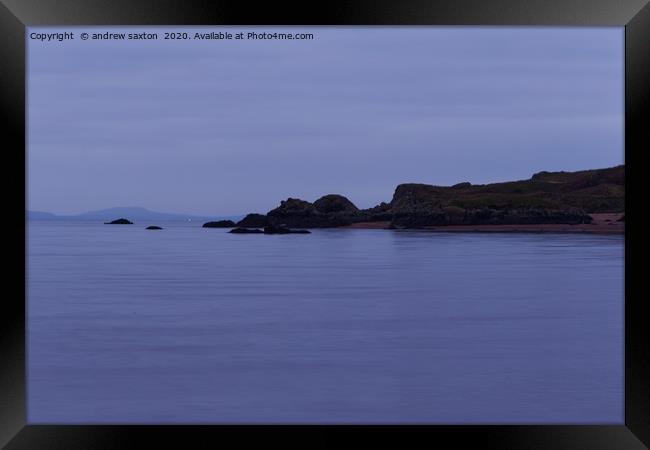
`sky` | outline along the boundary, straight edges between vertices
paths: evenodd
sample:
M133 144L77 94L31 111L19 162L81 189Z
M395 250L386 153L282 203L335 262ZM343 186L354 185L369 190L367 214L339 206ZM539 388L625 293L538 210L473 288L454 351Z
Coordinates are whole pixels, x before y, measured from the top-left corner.
M158 211L205 215L233 215L268 211L290 196L312 201L327 193L343 194L362 209L390 200L397 184L412 182L445 185L468 181L476 184L529 178L535 172L609 167L624 163L624 28L497 27L232 27L103 27L29 28L27 32L28 56L28 125L27 180L28 209L68 215L117 206L139 206ZM314 40L194 40L194 32L313 32ZM159 40L80 40L80 32L158 32ZM76 40L44 41L29 39L30 33L66 32L75 32ZM189 40L162 40L164 31L189 32Z

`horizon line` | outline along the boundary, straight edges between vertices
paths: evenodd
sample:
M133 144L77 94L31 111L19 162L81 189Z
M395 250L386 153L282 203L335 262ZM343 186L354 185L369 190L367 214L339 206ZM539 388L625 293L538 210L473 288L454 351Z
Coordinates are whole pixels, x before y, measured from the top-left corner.
M142 206L114 206L86 211L77 213L56 213L44 210L29 210L26 205L25 213L42 213L51 214L60 217L72 217L91 213L100 212L112 209L142 209L152 213L165 214L203 218L211 218L245 216L252 213L226 214L191 214L183 212L173 212L152 210ZM475 186L530 180L536 173L547 172L551 173L558 172L563 172L572 173L596 170L602 170L611 169L625 165L625 161L620 164L599 168L583 169L570 171L558 170L540 170L535 172L528 178L522 178L514 180L498 181L494 181L487 183L476 184ZM411 181L398 184L395 188L401 185L410 184L421 184L442 187L446 185L438 185L430 183L416 182ZM334 194L344 196L354 204L354 202L347 197L349 196L342 194ZM375 206L385 202L384 200L380 200ZM303 198L299 197L287 197L301 199ZM333 194L331 193L320 196L328 195ZM460 181L459 183L468 181ZM470 182L473 186L475 184Z

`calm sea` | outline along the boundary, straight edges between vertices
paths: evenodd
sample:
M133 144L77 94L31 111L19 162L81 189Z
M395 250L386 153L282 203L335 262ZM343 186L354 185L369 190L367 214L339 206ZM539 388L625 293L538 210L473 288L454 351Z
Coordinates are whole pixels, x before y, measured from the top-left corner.
M202 229L199 224L162 224L164 231L144 231L146 224L120 225L34 221L28 225L28 422L39 423L623 423L623 372L624 240L622 236L554 234L463 234L377 230L316 230L310 235L233 235L222 229Z

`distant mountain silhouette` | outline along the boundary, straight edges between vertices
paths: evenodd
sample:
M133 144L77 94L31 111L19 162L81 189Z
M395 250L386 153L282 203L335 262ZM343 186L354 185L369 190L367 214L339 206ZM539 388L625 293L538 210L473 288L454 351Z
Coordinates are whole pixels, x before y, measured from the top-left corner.
M140 207L116 207L93 211L75 215L58 215L47 212L39 211L27 211L27 220L67 220L90 221L105 221L112 220L119 217L124 217L132 221L193 221L202 222L208 220L230 220L237 221L244 217L243 215L231 216L201 216L185 214L156 212Z
M58 218L60 217L48 212L36 211L27 211L27 219L32 220L53 220Z

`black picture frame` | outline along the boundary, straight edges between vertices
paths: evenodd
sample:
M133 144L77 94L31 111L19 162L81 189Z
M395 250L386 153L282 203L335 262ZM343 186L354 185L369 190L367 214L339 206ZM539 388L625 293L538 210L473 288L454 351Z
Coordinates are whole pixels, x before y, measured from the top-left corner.
M543 449L640 449L650 447L650 319L639 277L632 275L633 261L642 249L629 241L637 238L639 208L631 206L642 169L639 161L643 150L648 151L648 124L641 119L649 113L650 51L650 7L647 0L480 0L412 1L360 0L317 2L262 2L252 5L240 0L187 0L180 2L168 0L0 0L0 83L4 157L11 157L4 171L10 181L3 191L11 193L11 213L7 218L9 241L15 244L7 264L12 270L1 308L0 350L0 444L9 449L77 449L170 447L187 448L191 439L194 448L214 447L234 438L238 448L254 439L266 445L278 446L296 442L308 447L341 445L341 433L390 445L409 446L411 441L429 446L451 441L454 448ZM26 27L51 25L264 25L483 25L550 26L625 26L625 156L626 160L625 287L625 423L621 425L545 425L459 426L416 425L400 426L119 426L30 425L26 423L25 282L25 222L15 218L25 216L25 143L25 123Z

